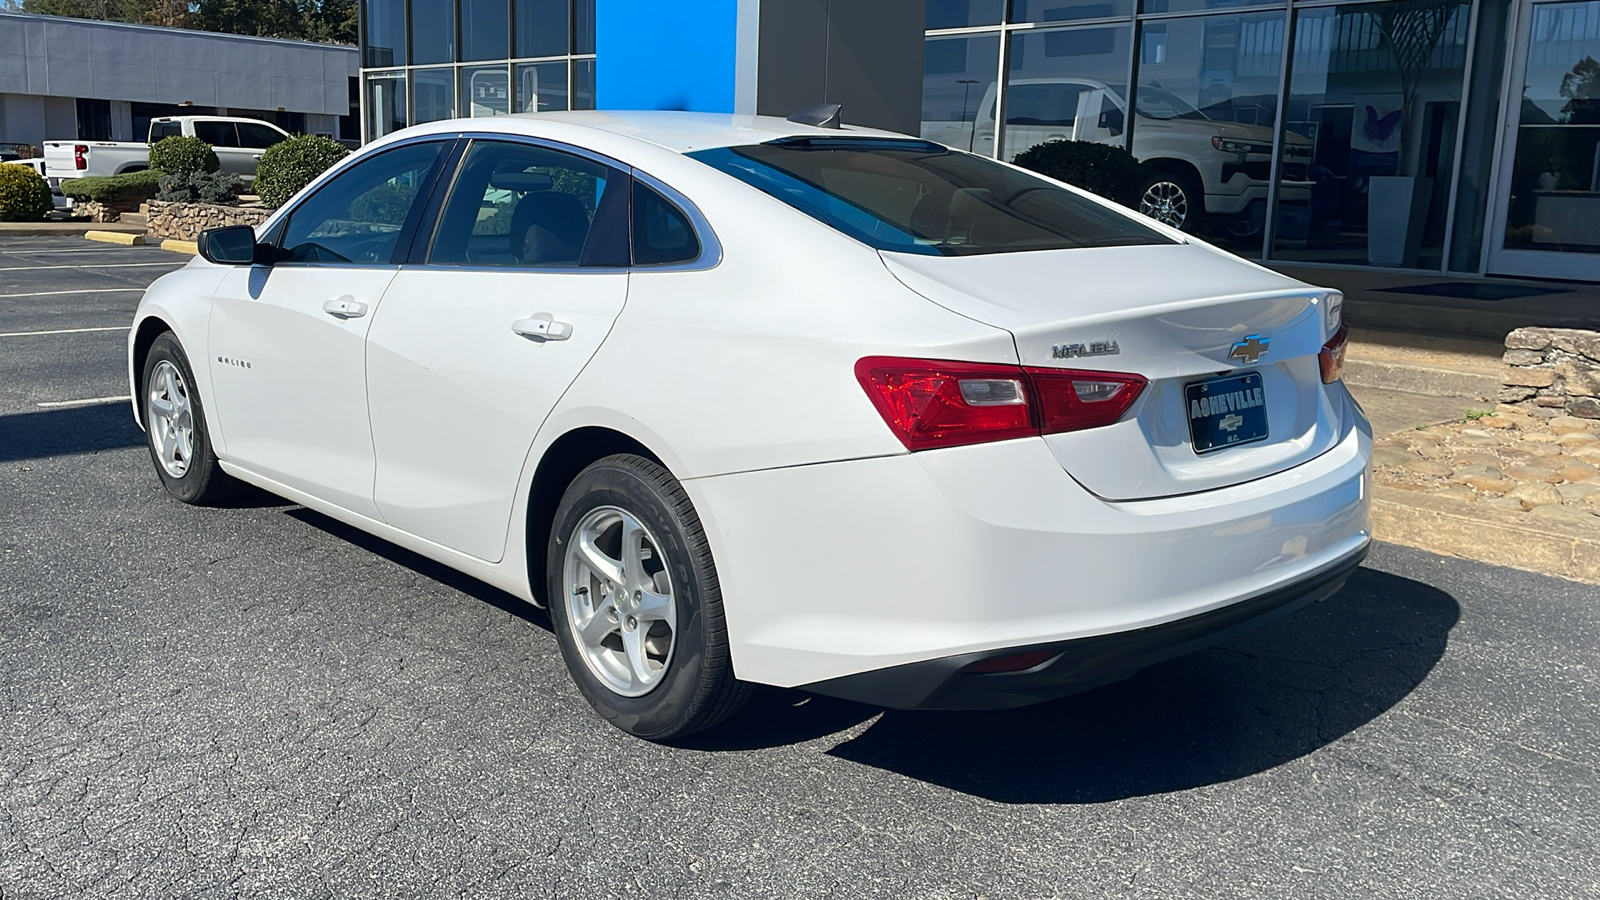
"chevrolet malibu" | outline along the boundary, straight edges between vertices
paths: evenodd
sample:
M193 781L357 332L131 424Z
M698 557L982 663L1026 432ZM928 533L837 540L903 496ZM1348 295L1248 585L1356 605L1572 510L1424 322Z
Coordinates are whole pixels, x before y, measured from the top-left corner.
M605 719L643 739L669 740L722 722L757 683L797 688L898 709L1015 708L1101 685L1335 593L1369 543L1367 475L1371 430L1340 380L1345 340L1339 294L1290 280L1056 181L935 143L825 121L683 113L584 112L432 123L392 135L341 161L260 226L209 230L196 260L153 284L140 304L128 346L134 405L160 480L182 502L216 505L241 483L256 485L547 607L570 676Z

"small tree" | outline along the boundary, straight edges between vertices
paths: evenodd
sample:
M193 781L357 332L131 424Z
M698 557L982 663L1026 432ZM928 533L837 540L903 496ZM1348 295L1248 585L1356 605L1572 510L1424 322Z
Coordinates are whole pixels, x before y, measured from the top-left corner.
M1139 185L1139 168L1134 156L1122 147L1087 141L1054 140L1039 144L1017 155L1014 160L1015 164L1054 179L1068 183L1124 205L1134 206Z
M198 137L174 135L159 140L150 146L149 157L150 168L175 176L184 176L200 173L211 173L220 171L220 162L211 145Z
M51 192L43 178L31 167L0 162L0 221L17 222L40 221L53 207Z
M349 153L347 148L330 138L311 135L295 135L266 149L259 160L254 188L264 206L275 208L280 207L318 176Z

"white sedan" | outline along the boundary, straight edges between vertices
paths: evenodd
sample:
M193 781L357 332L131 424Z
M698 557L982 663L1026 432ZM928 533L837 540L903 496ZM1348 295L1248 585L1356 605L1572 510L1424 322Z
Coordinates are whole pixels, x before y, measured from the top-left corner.
M139 306L129 345L133 400L160 478L181 501L208 504L247 481L548 607L570 674L599 712L630 734L662 741L714 725L735 711L753 683L791 687L898 708L1004 708L1049 699L1112 681L1338 591L1369 544L1367 477L1371 430L1340 380L1345 338L1339 296L1250 264L1105 201L1006 164L901 135L764 118L705 114L586 112L429 123L378 140L327 172L263 225L207 231L197 260L154 283Z

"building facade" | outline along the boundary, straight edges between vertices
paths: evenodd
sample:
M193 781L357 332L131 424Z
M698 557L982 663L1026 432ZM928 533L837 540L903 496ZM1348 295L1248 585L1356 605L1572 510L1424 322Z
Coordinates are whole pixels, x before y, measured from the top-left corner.
M0 142L37 145L46 140L144 140L153 117L188 114L248 116L274 122L287 130L350 139L359 138L358 55L353 47L48 16L0 13Z
M1600 0L883 0L854 4L806 0L365 0L363 30L367 135L434 118L560 108L677 108L782 114L808 102L845 102L845 121L888 127L1005 160L1057 138L1126 147L1142 164L1138 198L1154 214L1173 217L1246 258L1267 262L1600 281ZM551 90L529 70L549 65Z

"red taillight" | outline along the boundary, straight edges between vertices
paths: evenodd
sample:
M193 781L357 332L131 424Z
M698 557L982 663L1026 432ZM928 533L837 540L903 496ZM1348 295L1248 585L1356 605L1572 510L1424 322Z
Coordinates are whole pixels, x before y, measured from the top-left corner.
M89 148L85 145L74 145L73 149L74 155L74 166L76 170L85 170L87 167L86 155Z
M1024 671L1033 668L1058 655L1060 648L1022 652L984 659L965 667L962 671L971 674L992 674Z
M1319 364L1323 383L1330 384L1340 380L1342 376L1342 367L1345 359L1348 343L1348 327L1342 324L1333 337L1324 345L1319 354Z
M1079 430L1114 423L1130 408L1147 382L1138 375L888 357L865 357L855 365L856 376L896 437L911 451Z

